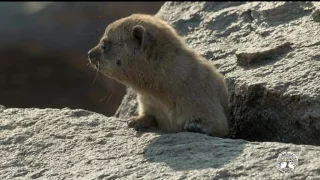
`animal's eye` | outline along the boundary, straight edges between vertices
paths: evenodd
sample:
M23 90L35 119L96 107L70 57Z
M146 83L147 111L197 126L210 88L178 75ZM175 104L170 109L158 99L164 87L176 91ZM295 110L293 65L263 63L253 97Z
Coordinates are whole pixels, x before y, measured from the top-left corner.
M110 42L102 42L101 44L101 48L102 50L106 50L110 48Z

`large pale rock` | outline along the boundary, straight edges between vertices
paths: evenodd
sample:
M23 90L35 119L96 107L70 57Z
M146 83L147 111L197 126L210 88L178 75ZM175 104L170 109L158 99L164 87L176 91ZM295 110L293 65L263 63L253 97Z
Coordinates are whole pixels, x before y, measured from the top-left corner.
M166 2L156 16L168 21L185 38L187 45L195 49L213 63L227 80L230 93L229 99L231 107L231 120L233 124L229 137L257 141L271 141L288 142L300 144L320 144L320 30L320 25L318 21L319 2ZM124 98L121 107L130 106ZM134 104L131 100L130 104Z
M196 133L187 132L172 134L161 134L151 133L137 134L133 129L128 129L124 120L95 113L83 110L57 109L6 109L0 106L0 179L4 180L21 179L136 179L273 179L315 179L320 177L320 147L308 145L300 145L264 142L260 143L247 141L216 138ZM299 159L298 165L292 173L284 174L279 172L275 165L278 155L285 151L290 151L297 155Z

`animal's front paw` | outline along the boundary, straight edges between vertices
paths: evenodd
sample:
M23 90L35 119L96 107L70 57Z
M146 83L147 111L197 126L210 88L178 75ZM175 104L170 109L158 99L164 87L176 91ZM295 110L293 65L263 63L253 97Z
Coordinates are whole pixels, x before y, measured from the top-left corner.
M132 117L134 118L130 118L128 122L128 126L129 128L133 128L137 131L141 131L145 130L145 127L138 121L136 117Z
M198 123L194 122L192 122L185 125L185 130L189 132L193 132L197 133L208 134L208 130L202 125Z

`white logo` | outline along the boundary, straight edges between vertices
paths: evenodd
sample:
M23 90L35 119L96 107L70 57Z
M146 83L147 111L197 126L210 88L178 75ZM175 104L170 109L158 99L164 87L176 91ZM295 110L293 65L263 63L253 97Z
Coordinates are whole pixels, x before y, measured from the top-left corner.
M280 154L279 155L277 159L277 167L280 172L285 173L292 172L298 164L298 158L294 153L290 152L284 152Z

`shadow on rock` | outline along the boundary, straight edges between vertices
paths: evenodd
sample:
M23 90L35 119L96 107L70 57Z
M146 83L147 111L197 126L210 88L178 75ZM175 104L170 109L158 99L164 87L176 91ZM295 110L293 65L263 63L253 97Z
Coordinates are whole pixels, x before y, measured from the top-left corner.
M175 170L192 170L212 168L220 168L227 164L231 162L235 159L242 154L244 147L247 142L243 140L235 140L212 137L198 133L182 132L183 133L169 134L163 134L157 138L146 147L144 155L148 162L159 163L165 163Z

